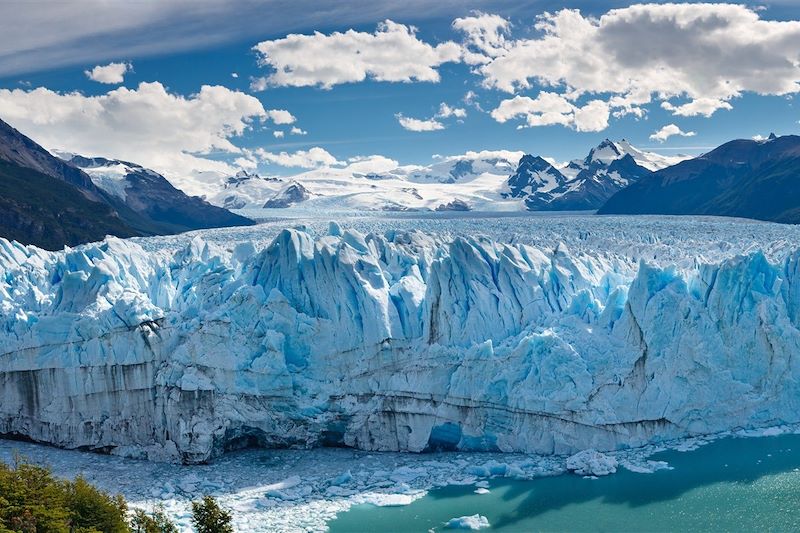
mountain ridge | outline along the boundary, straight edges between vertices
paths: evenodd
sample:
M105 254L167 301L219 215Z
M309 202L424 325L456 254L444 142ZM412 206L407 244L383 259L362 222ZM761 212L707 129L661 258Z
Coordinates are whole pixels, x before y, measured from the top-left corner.
M224 208L213 205L200 198L187 195L175 187L162 175L157 172L132 162L100 157L88 157L72 154L68 162L87 173L95 185L123 201L129 208L152 221L159 232L172 233L190 230L254 224L251 220L228 211Z
M615 194L598 210L598 214L659 214L682 215L713 215L743 217L775 222L800 223L800 136L788 135L764 140L736 139L723 144L711 151L698 157L661 170Z
M187 225L181 220L169 220L174 203L159 207L168 198L181 198L184 203L197 204L201 199L192 199L176 189L162 176L149 182L151 186L157 182L159 186L143 193L149 200L149 205L127 203L126 198L97 185L91 176L76 166L55 156L33 140L0 119L0 188L3 194L0 200L0 236L52 250L103 239L107 235L126 237L176 233L201 227L219 227L206 223ZM223 209L202 203L205 217ZM251 220L226 212L231 220L253 224Z
M327 166L281 177L265 177L240 171L235 175L203 176L188 187L215 205L243 209L259 209L268 204L270 208L281 206L312 209L390 211L407 210L434 211L457 200L456 205L478 211L558 210L595 210L618 189L647 172L683 159L683 157L667 157L637 149L625 140L613 141L607 139L579 159L560 165L547 158L519 151L501 150L470 151L456 156L438 156L430 165L404 165L378 156L350 161L346 164ZM309 193L289 202L269 202L291 183L297 183ZM542 172L535 177L520 171L520 164L537 157L536 172ZM639 168L614 162L629 154Z
M606 139L590 150L584 159L573 160L559 168L538 156L524 155L516 171L507 182L509 189L508 196L522 199L527 209L533 211L569 211L596 210L618 191L652 173L651 169L668 163L668 158L658 158L651 154L637 149L624 140L616 142Z

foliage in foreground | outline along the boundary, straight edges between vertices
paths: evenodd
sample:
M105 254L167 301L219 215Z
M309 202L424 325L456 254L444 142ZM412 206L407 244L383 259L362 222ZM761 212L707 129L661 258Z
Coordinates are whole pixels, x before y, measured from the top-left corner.
M209 496L205 496L200 502L192 502L192 524L198 533L233 533L233 529L231 525L231 513L221 508L213 497Z
M141 510L134 511L131 521L131 530L135 533L178 533L177 527L166 515L162 506L158 505L150 515Z
M18 458L13 466L0 462L0 533L177 533L177 527L167 516L162 506L156 506L150 514L138 509L133 512L129 523L127 519L127 504L122 496L112 496L94 487L81 477L71 481L55 478L48 468L35 465ZM192 524L198 533L233 533L230 512L221 508L213 497L206 496L200 501L192 502Z
M80 477L71 482L54 478L49 469L34 465L18 459L12 467L0 462L0 532L5 533L10 531L28 533L48 532L61 533L114 533L130 531L126 520L127 504L121 496L114 497L97 489Z

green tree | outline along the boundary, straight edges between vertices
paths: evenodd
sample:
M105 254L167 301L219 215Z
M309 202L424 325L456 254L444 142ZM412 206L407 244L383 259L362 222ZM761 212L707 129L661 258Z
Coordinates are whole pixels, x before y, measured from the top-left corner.
M198 533L233 533L233 529L231 525L231 513L221 508L213 497L209 496L205 496L200 502L192 502L192 516L191 520L192 524Z
M89 484L85 479L79 476L76 480L68 485L67 505L70 511L70 525L77 531L100 531L104 533L124 533L130 530L126 520L127 506L124 500L120 496L112 497Z
M29 463L23 459L17 458L13 467L0 462L0 533L5 533L9 531L27 533L121 533L130 531L126 519L127 504L121 496L113 497L97 489L80 477L74 481L65 481L55 478L49 469Z
M17 457L13 468L0 462L0 499L3 503L0 507L0 521L8 528L14 531L30 532L43 531L58 533L69 531L69 512L66 505L66 497L65 482L57 481L51 474L49 469L30 464Z
M135 533L178 533L177 527L167 516L162 505L158 504L150 515L139 509L135 510L131 523L131 530Z

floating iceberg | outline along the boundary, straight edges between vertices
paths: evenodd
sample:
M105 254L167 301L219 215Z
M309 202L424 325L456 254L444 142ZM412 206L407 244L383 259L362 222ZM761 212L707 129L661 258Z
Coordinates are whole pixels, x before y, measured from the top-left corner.
M378 451L452 450L571 454L588 449L605 451L738 428L748 429L800 422L800 249L766 257L760 250L668 266L634 257L622 246L573 249L565 244L509 244L486 238L397 230L364 234L332 225L329 234L315 236L298 228L281 231L267 247L243 243L227 249L197 237L178 249L146 250L140 241L114 239L53 253L0 240L0 434L20 436L63 447L97 450L143 458L204 462L228 450L250 446L279 447L345 446Z
M566 466L568 470L580 475L587 476L603 476L616 473L618 465L617 458L603 454L592 449L587 449L570 456L566 461Z
M451 519L446 523L445 527L448 529L477 530L491 527L487 517L477 514L474 515L464 516Z

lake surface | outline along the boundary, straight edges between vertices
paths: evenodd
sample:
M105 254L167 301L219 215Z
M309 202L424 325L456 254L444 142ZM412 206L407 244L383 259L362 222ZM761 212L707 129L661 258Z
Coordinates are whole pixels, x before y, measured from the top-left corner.
M673 469L646 474L629 472L622 467L617 474L597 479L586 479L576 475L565 475L528 481L499 480L490 483L490 494L474 494L475 486L447 487L431 491L427 496L407 506L397 507L355 506L329 523L331 533L380 532L425 532L431 529L442 530L449 519L477 513L487 517L491 525L490 531L800 531L800 435L783 435L772 437L722 439L689 452L667 451L652 455L653 460L667 461Z

